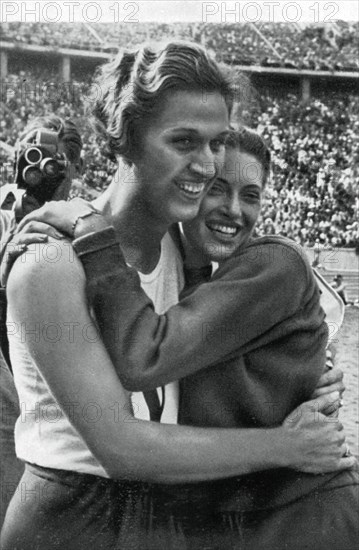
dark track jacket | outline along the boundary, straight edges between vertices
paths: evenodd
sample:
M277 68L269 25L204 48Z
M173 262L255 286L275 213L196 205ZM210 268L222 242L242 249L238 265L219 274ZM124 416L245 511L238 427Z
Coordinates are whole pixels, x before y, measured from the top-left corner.
M253 240L222 265L208 283L198 286L178 304L162 315L155 314L153 305L141 287L137 272L127 266L116 240L114 232L109 229L79 239L73 244L84 266L96 315L104 342L124 386L131 391L145 391L181 378L179 422L188 425L229 428L238 427L271 427L279 425L290 412L302 402L309 399L324 368L327 328L319 301L319 291L304 251L292 241L279 236L267 236ZM261 509L285 504L324 484L337 474L316 476L278 468L228 480L187 486L189 499L207 502L212 497L223 511Z

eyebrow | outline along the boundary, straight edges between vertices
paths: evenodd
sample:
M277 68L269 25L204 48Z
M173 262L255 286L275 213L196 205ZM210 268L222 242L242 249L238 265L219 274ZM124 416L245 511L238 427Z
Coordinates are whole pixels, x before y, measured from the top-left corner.
M199 133L198 132L198 130L194 128L188 127L171 127L166 129L168 130L166 131L176 132L180 133L181 132L189 132L195 134Z
M257 185L259 184L250 183L244 186L246 189L250 188L262 191L263 190L263 186ZM218 182L223 183L227 185L230 185L228 181L224 178L220 176L216 176L213 182L213 183Z
M264 186L252 183L248 183L250 184L246 184L245 187L248 188L258 189L262 190Z
M227 185L229 185L228 180L227 180L224 178L220 176L217 176L216 178L215 176L214 183L219 181L219 182L223 183Z
M195 134L199 134L200 133L197 128L187 127L174 127L167 128L167 131L174 132L176 133L187 132ZM225 139L229 131L225 130L216 135L214 139Z

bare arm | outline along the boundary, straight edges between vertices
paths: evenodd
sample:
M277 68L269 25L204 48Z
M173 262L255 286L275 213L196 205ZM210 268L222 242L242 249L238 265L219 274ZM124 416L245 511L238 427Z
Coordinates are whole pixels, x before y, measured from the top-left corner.
M45 245L30 245L25 262L16 261L8 282L8 300L13 322L24 322L30 326L37 322L42 328L53 322L62 327L75 326L70 343L65 330L60 341L50 342L48 338L37 341L29 336L26 343L27 348L50 387L57 401L66 410L68 402L78 402L80 411L90 402L95 402L101 410L100 418L94 423L87 422L82 415L71 415L71 421L91 450L112 477L172 483L217 479L280 466L299 467L306 472L324 472L351 466L351 458L341 458L344 453L344 438L340 423L328 423L322 415L305 409L302 416L278 428L267 430L233 430L205 429L163 425L135 420L128 410L128 396L121 386L115 370L101 341L87 309L85 293L85 276L76 257L69 261L69 247L63 242L57 244L61 251L57 262L46 261ZM34 255L34 246L40 251ZM117 414L114 419L114 403Z
M317 290L310 268L296 246L271 241L251 249L245 249L239 258L230 258L209 283L202 285L178 304L160 316L154 312L153 305L141 287L137 272L127 266L113 230L97 231L103 228L106 220L94 214L91 205L81 202L62 203L49 204L26 218L47 222L70 234L75 226L75 236L83 238L74 241L74 246L82 261L88 282L88 289L106 348L124 386L131 391L141 391L153 388L187 376L210 366L244 354L277 338L283 338L298 328L296 315ZM318 308L310 313L317 326L325 318ZM279 288L291 300L279 300L272 288ZM327 335L323 324L321 342ZM301 364L301 377L306 366ZM275 336L271 330L277 326ZM29 222L23 219L23 225Z
M200 286L192 293L162 315L154 313L153 305L141 287L137 272L127 267L115 237L109 229L76 240L73 244L83 264L88 282L88 288L106 347L125 387L133 391L153 388L184 377L210 366L248 352L301 327L295 316L317 290L313 279L308 280L310 269L298 253L286 244L267 244L245 250L239 260L232 257L210 282ZM318 327L325 317L317 302L317 311L311 313ZM278 300L278 294L269 290L279 287L285 296L291 296L291 300ZM323 350L326 328L322 324ZM271 331L275 326L276 336Z

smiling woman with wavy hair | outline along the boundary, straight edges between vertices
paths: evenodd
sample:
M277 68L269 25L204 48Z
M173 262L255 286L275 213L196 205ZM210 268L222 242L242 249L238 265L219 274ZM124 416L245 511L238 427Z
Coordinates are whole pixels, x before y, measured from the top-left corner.
M55 549L140 549L203 548L202 541L217 535L218 523L210 533L199 533L193 516L190 532L185 532L181 513L187 504L172 509L165 499L159 502L159 515L153 514L153 491L161 484L207 482L283 465L320 472L347 467L341 456L342 437L334 424L313 422L310 406L292 423L284 421L272 429L202 428L176 425L180 394L177 382L172 382L151 393L125 391L109 345L107 350L104 341L119 345L128 360L148 355L147 343L163 334L164 322L152 325L150 339L138 339L132 329L143 314L129 315L135 294L127 293L128 307L114 312L111 327L100 336L97 301L115 304L127 280L146 292L146 310L164 316L167 310L176 304L183 285L183 260L168 230L172 224L193 219L224 158L224 142L228 131L233 92L225 76L200 46L183 43L171 43L157 52L145 47L133 53L124 53L100 72L102 94L95 112L119 166L111 185L91 204L78 200L47 204L21 222L17 242L29 232L44 231L44 223L58 225L74 246L82 261L70 254L67 240L30 245L24 261L16 261L8 279L8 321L14 326L39 327L40 335L23 338L20 331L9 335L11 357L18 394L27 411L39 411L17 421L16 446L18 456L27 464L20 486L26 488L26 500L18 490L10 504L2 533L2 550ZM131 265L129 279L116 276L120 241L124 266ZM46 261L48 244L60 251L57 262ZM172 327L179 337L197 316ZM84 267L89 266L96 285L86 287ZM168 359L167 368L185 349L181 344ZM183 369L199 359L198 353L182 364ZM173 380L181 375L180 369L166 375ZM103 249L105 254L100 263L92 262ZM99 296L101 281L106 285L104 295ZM119 340L121 326L126 328L124 338ZM137 341L136 355L130 353Z

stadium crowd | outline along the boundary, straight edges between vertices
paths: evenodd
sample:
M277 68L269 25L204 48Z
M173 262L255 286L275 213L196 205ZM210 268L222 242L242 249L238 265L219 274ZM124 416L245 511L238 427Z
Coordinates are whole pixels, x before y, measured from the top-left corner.
M263 232L273 232L288 236L305 246L312 246L317 242L324 246L343 247L353 247L358 245L359 180L359 96L338 94L313 99L305 106L301 105L297 96L290 94L286 95L284 100L270 96L260 96L260 111L251 115L251 126L256 128L266 140L272 152L272 184L268 187L265 206L260 227Z
M359 71L358 47L359 31L359 23L350 23L339 21L325 24L305 25L282 23L247 23L225 24L195 23L159 24L151 23L143 24L108 24L94 23L90 25L75 23L70 26L60 23L47 24L39 23L7 23L0 26L2 40L20 43L41 45L53 48L63 47L96 51L112 51L130 44L139 44L149 40L159 41L163 39L173 38L194 39L215 52L219 60L232 64L294 68L298 69L340 71Z
M283 234L306 246L358 247L359 179L359 96L328 91L324 96L317 95L303 105L295 94L276 94L262 91L251 94L238 116L240 121L258 130L267 142L272 152L272 176L266 194L262 218L259 227L259 232ZM0 128L0 140L4 145L0 151L2 183L11 181L11 165L8 146L13 146L18 135L32 118L52 111L64 118L73 118L83 136L85 169L82 180L75 183L72 193L91 198L110 183L115 165L103 154L104 146L91 128L86 110L91 107L90 74L84 74L81 80L73 80L69 83L61 83L56 74L40 68L35 71L24 70L9 75L1 81ZM156 37L159 41L163 37L190 38L204 43L221 53L224 60L230 51L232 56L246 55L249 64L258 59L259 35L252 32L249 25L243 25L240 34L237 26L226 25L227 35L221 34L221 25L182 25L179 35L174 26L147 24L126 26L126 32L133 34L132 44ZM60 43L85 48L94 43L95 37L84 28L82 33L76 34L77 25L71 25L71 30L63 34L61 24L48 26L48 24L2 24L3 39L56 45ZM301 29L294 26L277 25L278 36L271 35L271 41L275 48L298 62L301 57L300 50L307 52L307 60L313 55L320 64L319 45L324 39L323 29L314 26ZM329 49L341 56L352 47L359 27L342 23L342 31L339 36L328 37L330 31L326 30L328 50L321 50L328 64L330 59ZM107 44L118 35L119 25L110 27ZM273 31L270 24L263 24L260 30L269 37ZM308 43L295 40L293 34L299 32L308 39ZM103 30L103 25L92 25L98 34ZM340 51L329 45L335 40L341 47ZM120 34L120 40L127 41L125 33Z
M338 25L308 25L303 28L285 23L263 23L255 25L242 24L239 31L238 25L206 25L198 31L200 40L215 51L220 59L227 63L233 64L254 65L299 69L337 71L355 71L359 70L358 47L358 41L359 25L349 25L343 22L339 32Z

